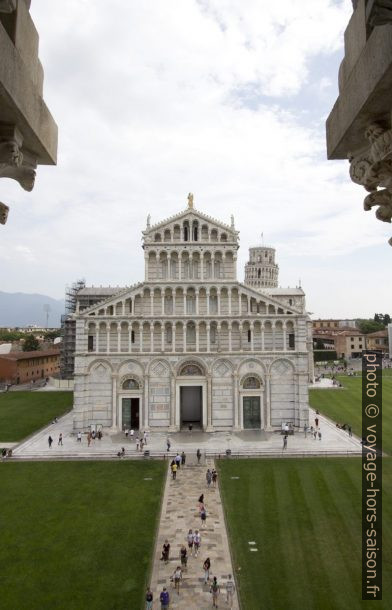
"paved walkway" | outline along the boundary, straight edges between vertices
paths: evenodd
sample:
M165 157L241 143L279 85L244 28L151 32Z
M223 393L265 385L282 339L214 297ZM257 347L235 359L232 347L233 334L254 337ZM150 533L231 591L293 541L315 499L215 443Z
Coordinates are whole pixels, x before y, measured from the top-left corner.
M225 586L229 574L233 574L233 570L224 519L219 487L207 489L205 476L207 468L213 469L214 464L213 460L208 460L202 465L187 465L178 471L176 481L172 480L169 470L166 482L152 573L151 586L154 596L154 609L160 609L159 596L163 586L167 587L171 600L170 609L202 610L212 608L212 598L209 585L204 585L204 572L202 567L205 559L209 557L211 562L210 583L215 575L221 588L218 603L219 608L228 608ZM179 557L182 543L188 548L186 538L189 529L199 529L202 539L198 557L189 557L186 572L185 570L179 596L170 581L170 577L181 562ZM198 498L203 492L207 513L206 528L201 528L198 506ZM160 560L162 547L166 538L170 544L170 561L166 564ZM238 601L235 593L232 609L239 609Z

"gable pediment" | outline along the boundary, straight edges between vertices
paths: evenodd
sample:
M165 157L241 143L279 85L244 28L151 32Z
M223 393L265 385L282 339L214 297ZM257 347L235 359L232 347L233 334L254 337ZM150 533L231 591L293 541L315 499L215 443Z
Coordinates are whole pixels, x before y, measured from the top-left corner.
M235 230L234 225L229 225L218 220L193 208L187 208L187 209L160 222L147 227L142 233L146 241L152 241L156 232L165 230L166 229L172 229L175 224L180 224L188 220L190 224L194 221L198 221L200 225L207 224L210 228L214 228L221 231L223 230L234 240L236 240L239 232Z

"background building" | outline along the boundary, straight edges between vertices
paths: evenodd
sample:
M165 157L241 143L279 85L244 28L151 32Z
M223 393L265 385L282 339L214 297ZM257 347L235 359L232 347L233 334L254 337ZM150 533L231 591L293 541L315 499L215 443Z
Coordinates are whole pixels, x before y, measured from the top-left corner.
M76 322L74 425L77 430L99 425L117 430L127 427L177 430L190 424L208 431L226 429L276 429L287 421L300 428L308 421L308 388L311 347L310 322L303 305L299 308L287 305L285 299L237 282L238 233L232 220L230 226L193 209L193 199L190 195L188 209L166 220L151 226L149 217L144 233L145 281L123 290L82 311L79 299L87 288L78 291L76 311L72 316Z
M22 384L42 379L58 374L59 370L59 349L52 349L54 350L25 352L21 351L4 354L0 354L0 381L7 384Z

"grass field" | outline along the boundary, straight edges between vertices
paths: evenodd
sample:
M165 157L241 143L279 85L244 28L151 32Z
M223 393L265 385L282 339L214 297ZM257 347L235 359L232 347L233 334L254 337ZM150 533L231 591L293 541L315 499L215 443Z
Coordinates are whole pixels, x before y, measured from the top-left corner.
M343 385L343 389L331 390L323 390L313 389L309 391L309 397L310 405L336 422L341 424L346 423L351 424L353 432L362 438L362 415L361 411L362 407L362 377L337 376ZM383 396L382 409L383 448L385 452L392 455L392 370L389 369L383 372L382 391Z
M361 461L355 458L333 459L308 459L289 460L232 460L219 462L220 481L238 585L243 609L250 610L345 610L369 609L386 610L392 608L392 459L384 459L383 533L384 597L382 602L361 602ZM258 552L251 552L248 541L255 541Z
M15 442L21 440L30 434L51 422L56 415L58 417L71 410L73 402L73 392L32 392L14 391L0 394L0 441L5 442Z
M120 610L141 608L145 584L152 558L155 532L159 512L165 464L161 462L138 462L120 461L114 463L102 462L0 463L0 496L3 500L0 515L0 575L1 607L10 610L88 610Z

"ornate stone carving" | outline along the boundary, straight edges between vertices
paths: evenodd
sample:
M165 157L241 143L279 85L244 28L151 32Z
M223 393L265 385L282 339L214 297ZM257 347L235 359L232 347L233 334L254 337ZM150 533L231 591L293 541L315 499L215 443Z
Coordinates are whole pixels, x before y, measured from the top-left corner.
M374 0L367 20L368 24L372 27L389 24L392 23L392 0Z
M6 224L9 210L9 207L3 203L0 202L0 224Z
M16 8L16 0L0 0L0 13L12 13Z
M194 197L192 193L189 193L187 198L188 200L188 207L189 209L193 209L194 205Z
M355 183L363 186L370 194L364 199L364 208L367 212L375 206L379 206L376 212L376 217L381 221L391 223L392 219L392 130L388 129L377 123L372 123L366 128L365 135L370 144L368 150L357 155L349 155L350 167L350 177ZM392 238L388 241L392 246Z
M0 165L0 177L5 177L13 179L19 182L23 189L30 192L34 187L37 163L36 158L28 152L24 152L22 165L16 166L7 165L2 167Z

